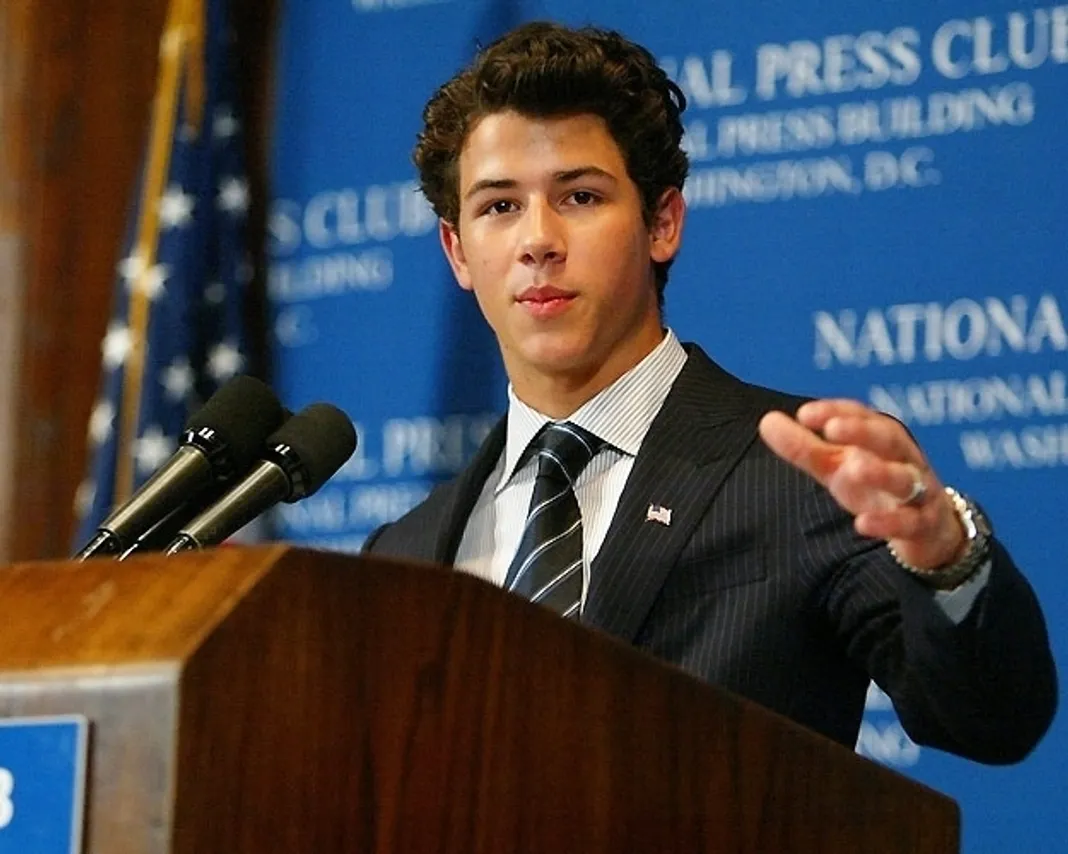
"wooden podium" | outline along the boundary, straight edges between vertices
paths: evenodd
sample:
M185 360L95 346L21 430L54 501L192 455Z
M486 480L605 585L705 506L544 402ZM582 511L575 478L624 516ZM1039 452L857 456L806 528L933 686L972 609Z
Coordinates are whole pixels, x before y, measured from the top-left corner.
M705 684L603 635L562 619L465 574L434 567L275 546L221 549L179 557L17 565L0 570L0 718L78 713L91 721L83 850L89 854L229 854L365 852L753 852L887 852L944 854L958 850L958 813L955 803L745 700Z

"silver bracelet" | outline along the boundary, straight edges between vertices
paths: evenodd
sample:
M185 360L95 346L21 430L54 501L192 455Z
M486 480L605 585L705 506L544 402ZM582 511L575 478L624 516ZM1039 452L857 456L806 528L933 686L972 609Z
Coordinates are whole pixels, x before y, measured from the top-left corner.
M945 487L945 491L951 500L955 511L965 530L967 545L966 551L960 560L948 566L932 569L916 567L904 561L888 542L887 549L899 566L931 586L946 589L955 588L970 577L988 560L990 553L990 539L993 533L989 521L975 503L963 496L951 487Z

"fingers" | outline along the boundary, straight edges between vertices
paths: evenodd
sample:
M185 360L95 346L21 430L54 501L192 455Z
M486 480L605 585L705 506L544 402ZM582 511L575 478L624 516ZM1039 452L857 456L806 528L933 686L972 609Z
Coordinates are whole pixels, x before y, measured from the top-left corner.
M798 421L813 430L822 430L826 421L835 416L848 416L861 417L873 414L871 409L858 401L847 399L823 399L806 402L798 409L797 416Z
M823 440L810 430L782 412L768 412L760 421L758 427L759 434L772 451L782 458L823 483L831 476L841 463L841 449L834 446Z
M827 488L838 503L854 515L871 512L895 512L913 495L918 480L930 491L932 477L920 453L911 442L904 446L893 430L904 432L902 427L891 419L880 417L864 419L836 416L828 425L830 436L822 438L784 413L772 412L764 416L759 425L760 435L772 451L814 478Z
M886 460L871 452L858 447L851 447L842 454L842 462L834 473L828 486L835 487L835 481L847 481L855 488L878 493L878 497L872 501L872 509L894 509L906 504L914 495L918 483L925 492L929 488L925 472L913 464Z
M857 514L854 523L855 530L862 535L889 541L894 540L906 543L910 541L918 542L926 548L938 544L944 532L949 531L952 536L957 536L959 524L944 492L939 488L933 491L930 487L923 502L916 505L899 504L885 509L875 509ZM934 482L933 474L927 473L923 476L928 481Z
M864 417L844 416L834 416L826 422L822 432L825 439L836 444L845 445L854 445L868 449L882 458L920 465L926 464L923 457L902 426L889 417L874 415Z
M839 504L855 515L867 513L894 513L903 509L912 511L923 504L907 504L920 488L925 493L930 491L929 473L912 464L885 460L865 449L853 446L844 450L841 463L832 475L823 482Z
M827 441L842 445L855 445L865 448L886 459L910 462L922 468L927 466L924 456L902 424L889 416L875 411L854 400L825 400L806 403L797 412L797 421L812 430L820 432Z

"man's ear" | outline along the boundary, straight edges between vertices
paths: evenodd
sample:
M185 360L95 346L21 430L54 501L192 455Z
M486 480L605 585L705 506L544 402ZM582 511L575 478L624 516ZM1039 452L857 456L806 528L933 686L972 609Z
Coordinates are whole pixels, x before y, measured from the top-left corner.
M650 257L655 262L665 262L674 258L680 248L686 209L686 204L681 192L673 186L663 192L659 200L650 225Z
M468 290L473 289L465 255L458 230L445 220L439 220L439 238L445 255L461 288Z

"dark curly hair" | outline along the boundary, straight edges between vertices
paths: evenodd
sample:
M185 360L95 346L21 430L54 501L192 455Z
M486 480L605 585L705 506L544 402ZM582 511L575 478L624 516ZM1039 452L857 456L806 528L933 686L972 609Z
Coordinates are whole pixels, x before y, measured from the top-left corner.
M645 223L650 226L661 194L670 187L682 189L688 170L688 159L681 147L683 128L680 116L686 105L684 94L656 63L652 53L616 32L593 28L571 29L549 22L534 22L518 27L479 52L473 63L438 89L423 110L423 126L413 153L423 192L439 217L455 227L459 216L458 161L469 131L485 116L508 110L536 118L588 114L600 116L623 154L629 176L638 187ZM661 301L671 261L654 264L656 287Z

